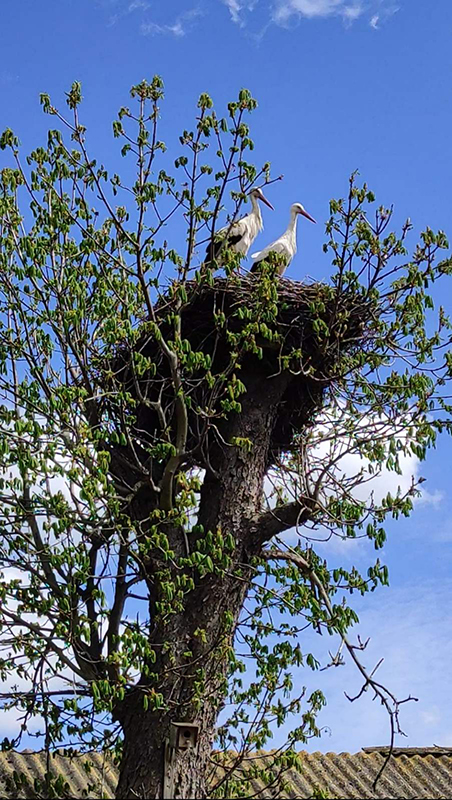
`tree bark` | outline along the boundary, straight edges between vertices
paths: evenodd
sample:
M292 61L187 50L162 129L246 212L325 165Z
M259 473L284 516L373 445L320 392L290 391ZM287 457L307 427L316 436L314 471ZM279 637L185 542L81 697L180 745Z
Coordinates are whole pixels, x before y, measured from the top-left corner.
M154 690L162 692L164 710L144 712L143 697L147 687L145 679L118 707L113 715L121 724L124 735L124 748L116 797L121 798L163 798L165 741L170 739L171 724L177 722L194 723L200 727L196 749L175 753L172 796L179 798L201 798L206 796L206 777L217 718L224 699L229 659L228 653L253 573L249 560L260 551L263 539L257 521L261 512L263 482L267 470L271 437L281 399L291 379L290 373L282 373L271 380L261 373L249 379L240 414L232 414L220 431L223 442L211 451L211 468L206 474L201 493L198 521L204 528L198 537L220 528L223 534L232 534L235 544L233 563L227 574L211 574L198 579L195 589L187 596L183 613L173 614L165 623L157 621L151 635L150 645L157 651L157 661L151 669L160 676ZM249 438L254 446L249 450L230 445L233 437ZM263 537L273 528L264 513ZM224 626L227 616L233 625ZM196 538L190 545L196 548ZM162 648L164 641L170 647Z
M199 733L195 750L175 753L172 798L206 798L205 779L215 732L216 721L223 702L228 663L227 653L248 586L247 581L230 578L222 581L209 574L189 597L183 614L174 615L167 625L161 624L153 631L151 645L160 650L153 670L162 677L155 689L162 693L166 707L164 711L147 712L143 710L144 685L139 685L115 711L115 716L121 724L124 736L124 750L116 796L120 798L163 798L163 784L165 741L170 739L172 723L188 722L198 725ZM227 610L234 615L233 629L225 632L224 615ZM163 653L161 642L168 642L171 647ZM201 681L203 685L198 696L197 687ZM185 656L188 651L192 653L191 657ZM198 631L204 631L200 637Z
M124 736L124 749L116 795L117 798L163 798L164 796L173 798L201 798L206 796L205 776L210 753L213 730L207 719L200 720L201 726L195 749L175 750L172 768L172 779L170 790L164 794L165 756L165 743L170 741L171 729L171 714L154 712L143 712L142 697L138 695L128 698L121 719Z

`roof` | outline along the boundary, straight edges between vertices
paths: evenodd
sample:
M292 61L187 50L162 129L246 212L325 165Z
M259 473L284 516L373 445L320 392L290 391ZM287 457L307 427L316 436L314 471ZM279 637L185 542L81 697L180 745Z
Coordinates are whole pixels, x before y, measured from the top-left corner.
M300 753L302 771L300 775L294 774L292 780L295 790L291 797L309 798L315 786L323 790L329 798L345 798L366 800L372 798L386 798L390 800L417 800L430 798L434 800L452 797L452 749L432 748L395 748L374 792L373 783L389 752L389 748L365 748L357 754L342 753L338 754L330 753L324 754L317 752L312 754Z
M50 757L50 770L55 780L59 780L59 793L50 792L45 784L45 776L48 770L47 763L47 755L45 751L34 752L30 751L9 751L0 753L0 799L8 798L65 797L114 798L118 772L106 755L94 752L87 754L78 753L71 757L52 753Z
M452 748L395 748L374 793L372 784L388 753L388 748L372 747L355 754L343 753L299 753L301 773L292 770L286 775L293 787L287 798L310 798L321 790L329 799L338 798L365 800L372 798L384 798L390 800L437 800L452 798ZM111 763L108 757L98 753L71 756L51 755L51 770L55 777L60 776L60 785L65 784L65 797L113 798L118 771ZM47 765L46 752L0 752L0 798L50 797L51 793L43 794L43 786ZM262 791L258 796L265 799L273 796L262 786ZM260 788L258 783L253 781L253 793ZM257 758L264 759L267 754L261 753ZM25 776L25 780L20 778L21 773Z

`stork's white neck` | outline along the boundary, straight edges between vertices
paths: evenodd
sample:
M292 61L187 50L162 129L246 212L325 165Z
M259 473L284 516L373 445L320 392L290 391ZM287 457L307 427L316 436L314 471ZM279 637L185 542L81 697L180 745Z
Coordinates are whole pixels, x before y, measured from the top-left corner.
M262 228L263 224L262 216L260 206L258 201L252 193L250 196L251 201L252 209L251 213L255 216L258 222L259 228Z
M293 210L291 213L289 224L287 230L287 232L292 234L295 235L297 226L298 218L299 215L297 211Z

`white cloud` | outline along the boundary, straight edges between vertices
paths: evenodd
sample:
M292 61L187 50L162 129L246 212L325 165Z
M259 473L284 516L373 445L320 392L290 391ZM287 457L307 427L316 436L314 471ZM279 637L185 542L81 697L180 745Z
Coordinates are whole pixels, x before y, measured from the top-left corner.
M364 10L362 4L358 4L351 6L345 6L342 13L345 20L350 22L350 23L357 19L362 15Z
M318 19L334 17L341 17L346 25L350 25L358 19L365 16L370 19L369 24L376 29L387 19L399 10L399 6L388 5L388 0L275 0L271 16L273 22L284 27L289 27L290 23L301 18L310 19ZM239 3L239 0L224 0L229 3Z
M354 424L338 405L337 409L323 415L310 434L304 455L303 470L309 476L312 484L320 474L323 488L320 493L325 498L343 491L370 508L380 505L387 495L405 497L411 494L413 506L430 506L437 511L445 499L443 493L437 489L428 490L421 477L421 463L415 454L411 452L404 428L404 420L388 420L363 414L359 422ZM270 470L265 480L264 491L268 507L273 508L283 501L296 499L301 491L297 471L283 465L279 468ZM308 525L299 530L295 528L286 531L281 538L287 543L297 542L300 535L314 542L325 543L329 550L344 552L346 548L364 547L370 543L364 533L355 539L345 537L321 527L312 527ZM366 444L371 439L384 448L385 455L380 464L371 462L366 455ZM398 452L397 461L400 472L387 467L385 462L389 455L392 435ZM451 538L450 529L444 531L445 541ZM413 495L413 486L421 492L420 496Z
M196 7L178 16L172 24L159 24L152 21L148 22L143 22L140 29L142 34L145 35L170 34L178 38L185 36L187 32L191 29L195 20L204 14L203 13L200 8Z
M422 488L421 490L422 492L421 496L415 502L422 505L432 505L435 509L439 507L445 498L444 493L439 490L434 490L431 492L426 489Z
M133 1L129 3L128 10L127 8L128 13L131 13L137 10L147 10L150 6L150 4L144 0L131 0Z
M25 713L13 707L8 709L0 708L0 715L2 730L2 738L7 737L12 740L19 735L20 729L20 721L24 714ZM41 729L42 729L42 718L38 716L33 719L29 720L28 729L31 733L35 733Z
M379 503L389 492L393 497L399 491L402 496L408 492L413 480L416 482L420 476L420 469L421 463L414 454L401 454L400 461L401 475L384 467L381 471L353 491L354 496L361 500L367 500L372 490L375 502ZM348 454L339 462L341 472L347 476L357 474L362 466L364 470L364 478L369 478L367 461L354 454ZM413 499L414 505L430 505L436 508L440 505L444 498L443 493L438 490L428 491L423 483L420 488L421 496Z
M243 21L241 17L241 12L243 7L239 0L224 0L225 4L229 10L232 21L236 24L243 26Z
M400 6L396 5L387 5L381 2L379 3L380 7L372 15L369 21L369 25L375 30L379 30L382 24L395 14L400 10Z
M300 16L308 18L323 17L346 13L351 6L345 0L279 0L275 9L273 17L274 21L280 24L285 24L292 16Z
M232 22L243 28L245 24L244 17L245 12L252 12L257 4L257 0L222 0L223 4L228 8Z
M118 8L110 17L108 23L110 27L115 25L123 18L137 11L146 11L150 6L149 0L132 0L128 3L124 4L122 8ZM103 3L109 7L114 6L118 6L117 0L112 3L107 1Z
M389 0L265 0L221 0L222 5L228 9L231 22L241 28L245 27L248 15L259 5L266 17L259 33L251 34L252 38L260 41L270 25L275 24L284 27L289 27L300 19L321 19L337 17L342 19L346 28L361 18L365 18L373 29L377 30L392 16L399 10L399 6L394 4ZM193 20L205 13L199 6L179 14L173 22L161 22L146 19L146 13L151 7L149 0L131 0L124 2L117 0L97 0L100 4L110 10L109 26L115 25L125 16L138 12L142 15L141 33L145 35L171 35L177 38L185 36L193 26Z

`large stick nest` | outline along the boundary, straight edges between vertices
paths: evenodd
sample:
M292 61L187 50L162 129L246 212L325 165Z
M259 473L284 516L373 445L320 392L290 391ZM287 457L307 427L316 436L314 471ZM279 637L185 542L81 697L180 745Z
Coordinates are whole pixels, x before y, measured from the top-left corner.
M241 399L244 414L251 404L264 404L267 396L276 404L269 456L269 465L283 452L288 452L294 446L294 435L313 423L323 404L325 392L340 376L344 354L363 347L371 309L369 299L353 292L341 292L323 283L304 284L280 278L277 284L277 315L272 328L277 336L270 339L258 334L254 342L262 351L258 354L244 348L240 356L240 369L235 371L247 390ZM262 301L263 284L259 276L216 278L213 285L190 282L186 285L188 298L181 308L181 337L188 341L192 350L208 354L212 361L211 372L215 377L227 371L231 356L230 334L240 334L250 321L243 318L243 309L256 308ZM115 365L116 376L137 401L136 436L146 450L164 436L161 410L173 442L175 427L175 395L168 362L155 337L145 326L134 350L153 361L155 376L145 374L138 378L133 368L130 350L122 347ZM204 466L209 462L208 454L215 441L228 439L228 420L234 412L221 414L221 391L215 398L205 379L205 369L183 374L184 391L189 400L189 431L187 445L187 462ZM156 306L156 319L163 336L171 343L175 337L170 315L176 310L177 302L170 291ZM220 311L224 314L222 326L217 323Z

